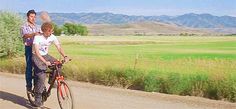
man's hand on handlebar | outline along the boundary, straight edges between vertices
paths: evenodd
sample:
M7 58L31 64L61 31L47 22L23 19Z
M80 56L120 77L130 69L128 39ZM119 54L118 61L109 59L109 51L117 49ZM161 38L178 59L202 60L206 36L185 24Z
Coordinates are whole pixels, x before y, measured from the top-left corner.
M51 63L48 61L47 60L45 64L48 66L51 66Z
M67 56L65 56L64 59L64 63L66 63L72 60Z

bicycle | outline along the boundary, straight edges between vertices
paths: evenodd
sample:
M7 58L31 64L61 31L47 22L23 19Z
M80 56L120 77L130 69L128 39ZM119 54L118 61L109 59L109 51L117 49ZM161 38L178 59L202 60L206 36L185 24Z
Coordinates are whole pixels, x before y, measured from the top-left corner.
M50 71L45 73L50 73L52 76L52 81L51 81L48 89L47 91L46 86L42 94L42 102L45 102L50 95L51 94L51 90L54 86L55 81L57 84L57 96L59 105L61 109L73 109L73 100L71 91L68 85L65 81L63 76L60 74L59 69L60 67L61 69L65 61L61 60L63 61L58 61L54 62L51 66L49 66ZM27 94L28 99L31 104L31 105L35 106L34 99L35 93L35 89L33 88L32 92L28 93ZM71 61L71 60L72 59L68 60ZM50 80L50 77L49 78Z

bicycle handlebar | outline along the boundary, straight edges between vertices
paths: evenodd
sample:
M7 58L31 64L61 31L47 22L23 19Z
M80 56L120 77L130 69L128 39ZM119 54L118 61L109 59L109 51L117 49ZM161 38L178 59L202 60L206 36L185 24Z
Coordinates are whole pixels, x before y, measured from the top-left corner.
M65 62L65 60L60 60L62 61L56 61L51 64L51 66L59 65L60 64L64 64ZM73 60L71 59L67 60L69 61Z

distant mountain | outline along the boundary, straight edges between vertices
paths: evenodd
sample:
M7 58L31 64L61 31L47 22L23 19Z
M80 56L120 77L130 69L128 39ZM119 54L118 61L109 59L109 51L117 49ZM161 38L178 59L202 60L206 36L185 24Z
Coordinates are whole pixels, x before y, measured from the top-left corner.
M168 17L161 19L164 22L168 22L175 23L175 24L189 27L198 28L235 28L236 26L236 17L226 16L220 16L222 17L215 16L208 14L197 14L191 13L189 14L185 14L180 16L174 17Z
M50 15L53 21L60 25L64 24L66 22L70 22L86 24L122 24L138 22L149 21L154 21L167 23L179 25L179 26L183 26L195 28L236 28L236 17L226 16L214 16L210 14L197 14L191 13L178 16L168 16L164 15L160 16L132 16L120 14L106 13L50 13ZM22 12L21 15L23 15Z
M122 24L135 22L146 21L158 21L158 17L154 16L153 17L143 16L130 16L121 14L105 13L50 13L50 17L51 16L53 21L59 24L63 24L65 22L71 22L87 24Z
M159 22L153 22L147 21L149 22L140 22L121 24L86 24L86 27L87 25L89 31L89 35L97 36L100 35L118 36L131 35L143 35L147 36L164 35L178 35L182 33L195 34L201 35L206 34L218 34L215 32L213 32L209 30L203 29L192 28L184 27L180 27L176 25L172 24L168 24Z
M174 24L181 26L191 27L196 28L236 28L236 17L226 16L215 16L208 14L193 14L195 13L186 14L178 16L164 16L166 15L158 16L132 16L120 14L106 13L49 13L52 18L52 20L58 24L62 24L66 22L71 22L87 24L121 24L137 22L148 21L154 21L167 23Z
M122 25L126 24L142 22L156 22L168 24L172 25L176 25L179 27L201 28L205 28L210 29L216 32L235 34L236 32L236 17L228 16L214 16L210 14L197 14L191 13L178 16L168 16L164 15L160 16L135 16L119 14L107 13L50 13L50 15L53 21L54 22L59 25L63 25L65 22L80 23L88 25L97 24L104 24L117 25L122 24ZM21 13L21 15L26 15L22 13ZM39 18L37 22L41 22L39 20Z

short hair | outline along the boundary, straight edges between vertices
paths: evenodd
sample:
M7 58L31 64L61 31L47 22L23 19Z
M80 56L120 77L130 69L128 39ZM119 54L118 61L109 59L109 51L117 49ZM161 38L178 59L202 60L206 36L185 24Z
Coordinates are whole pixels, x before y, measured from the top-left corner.
M30 14L35 14L36 16L36 14L35 10L30 10L27 12L27 16L28 18Z
M53 29L54 28L52 24L53 23L47 22L45 23L43 23L41 27L41 29L44 33L46 30Z

